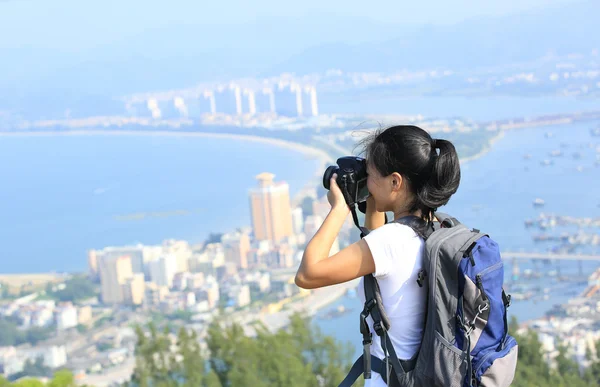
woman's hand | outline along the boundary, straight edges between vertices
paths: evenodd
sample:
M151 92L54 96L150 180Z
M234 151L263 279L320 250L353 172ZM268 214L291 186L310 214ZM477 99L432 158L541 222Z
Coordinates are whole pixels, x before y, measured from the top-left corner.
M330 180L330 189L327 194L328 200L333 210L338 210L345 209L348 213L350 210L346 202L343 194L341 190L336 181L337 175L338 174L334 174Z
M374 197L371 195L367 198L366 203L366 211L369 212L376 212L376 205Z
M384 225L386 223L385 212L378 212L377 209L374 197L372 195L367 198L367 202L365 214L365 227L370 230L373 230Z

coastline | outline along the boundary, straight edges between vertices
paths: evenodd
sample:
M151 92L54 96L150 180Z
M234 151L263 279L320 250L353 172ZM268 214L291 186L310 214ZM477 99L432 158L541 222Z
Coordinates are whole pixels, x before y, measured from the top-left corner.
M228 139L236 141L247 141L271 145L301 153L309 158L316 159L319 163L314 175L316 180L307 182L292 199L293 205L298 205L299 201L313 192L320 182L320 179L324 171L322 167L325 163L334 164L335 160L324 150L313 146L298 143L279 139L249 135L231 134L227 133L167 131L163 130L159 131L138 131L124 130L112 131L94 129L90 130L54 131L12 132L0 132L0 138L5 137L38 137L61 136L133 136L178 137L194 137L205 138Z
M244 135L224 133L191 132L171 131L139 131L123 130L113 131L92 129L92 130L54 131L11 132L0 132L0 137L36 137L59 136L145 136L168 137L193 137L212 138L229 139L239 141L247 141L263 143L294 150L319 159L326 163L333 159L323 150L306 145L278 139L249 135Z
M504 130L499 130L497 134L493 137L490 140L486 146L482 148L479 152L474 155L466 157L462 159L458 159L461 165L465 163L471 162L478 159L482 157L490 151L496 142L504 138L506 131Z
M312 318L318 311L333 303L345 295L348 290L356 288L360 282L360 278L354 280L339 284L323 288L313 290L311 294L302 299L288 305L286 309L273 313L259 315L257 319L267 327L272 332L285 327L289 324L289 317L294 313L299 313Z

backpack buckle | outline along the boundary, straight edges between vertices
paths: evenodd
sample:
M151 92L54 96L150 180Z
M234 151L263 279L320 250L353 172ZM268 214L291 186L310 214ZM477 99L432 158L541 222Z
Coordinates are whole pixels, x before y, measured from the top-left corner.
M511 295L506 293L503 288L502 291L502 298L505 308L508 308L511 304Z
M421 269L418 273L417 279L416 281L419 287L423 287L423 283L427 274L427 272L423 269Z
M382 322L375 322L373 326L374 329L378 336L382 336L383 335L385 331L385 327L380 323Z
M378 302L374 299L371 299L365 302L364 310L368 312L370 312L374 307L377 303Z

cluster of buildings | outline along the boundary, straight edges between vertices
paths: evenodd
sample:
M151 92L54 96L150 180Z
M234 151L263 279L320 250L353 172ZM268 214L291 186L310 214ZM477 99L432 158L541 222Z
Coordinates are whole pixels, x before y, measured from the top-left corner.
M33 346L16 347L12 346L6 347L0 347L0 369L3 371L0 374L7 377L13 375L18 374L23 372L27 363L34 363L41 359L43 366L53 370L64 366L67 362L67 355L65 345L48 345L31 347Z
M219 306L236 308L249 305L254 297L273 290L273 283L278 281L269 277L269 271L280 269L293 269L298 265L306 239L315 233L322 222L324 216L314 215L304 217L302 207L292 208L290 200L289 187L285 182L275 182L273 174L263 173L257 176L258 186L249 190L252 227L239 229L221 236L220 241L214 241L201 245L192 245L182 240L167 240L161 245L150 246L144 245L113 247L90 251L88 257L90 274L101 283L101 302L106 305L118 304L140 306L168 313L183 310L202 313ZM317 201L313 210L321 213L329 208ZM277 283L275 289L286 289L285 284ZM332 253L340 249L337 240ZM284 282L289 283L292 276L287 276Z
M531 320L519 329L522 334L525 329L533 329L537 333L545 359L551 365L555 365L555 360L559 353L559 347L566 347L567 355L575 360L582 370L590 365L591 361L600 358L600 353L596 353L596 344L600 339L600 288L600 269L598 269L589 276L587 288L577 297L571 299L565 304L556 306L543 318ZM590 360L590 354L594 358Z
M199 332L199 337L204 337L208 323L223 310L238 321L249 321L281 311L282 306L303 298L311 292L301 290L292 282L305 245L316 232L330 208L326 198L317 199L315 192L313 199L294 205L290 199L289 186L284 182L278 182L272 173L262 173L256 176L257 185L248 191L252 222L251 227L242 227L197 245L181 240L166 240L162 244L109 247L88 251L89 276L100 284L99 299L87 300L84 304L60 303L40 297L41 291L0 306L0 314L20 322L20 330L35 327L54 329L54 337L32 346L30 344L0 348L0 372L8 378L23 372L27 361L34 362L41 357L46 368L53 369L67 367L83 378L102 378L107 369L132 368L135 337L130 328L131 324L142 323L150 316L157 313L164 318L178 320ZM342 244L346 243L353 225L350 218L340 237ZM340 243L337 239L330 253L338 252ZM126 340L118 339L125 331L129 332ZM103 319L111 319L109 324L102 323ZM66 284L56 284L56 290ZM73 329L82 326L87 329Z
M35 300L39 293L35 293L29 296L21 298L13 302L0 306L0 317L19 322L18 329L23 332L33 328L47 329L58 334L79 325L86 326L92 322L92 308L88 305L76 306L69 302L58 303L53 300ZM53 343L39 346L32 346L28 344L16 346L0 347L0 375L9 376L23 372L27 362L34 363L40 359L42 360L42 365L50 369L54 369L64 366L67 362L67 352L64 345Z
M154 119L194 117L224 115L253 117L258 115L292 117L303 117L318 116L319 112L316 86L312 83L296 79L284 75L276 79L267 79L261 80L249 79L237 80L224 84L201 85L195 88L162 92L139 94L124 98L126 111L133 116L144 117L150 117Z
M60 331L75 327L80 324L85 325L91 321L92 314L90 305L76 306L69 302L58 303L53 300L36 300L30 302L22 298L16 301L0 307L0 314L5 317L9 317L20 322L19 327L22 329L28 329L33 327L44 328L49 328L53 327Z

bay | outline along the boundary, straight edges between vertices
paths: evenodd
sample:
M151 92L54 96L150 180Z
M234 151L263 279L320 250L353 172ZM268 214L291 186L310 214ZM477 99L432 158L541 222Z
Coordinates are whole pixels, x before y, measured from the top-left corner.
M386 94L336 93L320 93L319 98L319 110L324 113L364 114L369 115L376 114L413 115L422 115L426 117L438 117L442 118L453 117L468 118L477 121L501 120L525 117L533 117L556 114L598 110L600 106L597 99L589 98L580 98L554 95L529 97L522 96L399 96Z
M0 240L3 247L0 253L0 273L83 271L87 266L86 250L94 248L140 243L157 244L168 238L186 239L193 243L201 242L211 233L232 231L238 227L251 225L248 190L256 185L255 175L264 172L275 173L277 181L287 181L292 195L300 190L314 175L319 164L317 160L297 151L257 142L183 136L99 135L82 136L0 137Z

